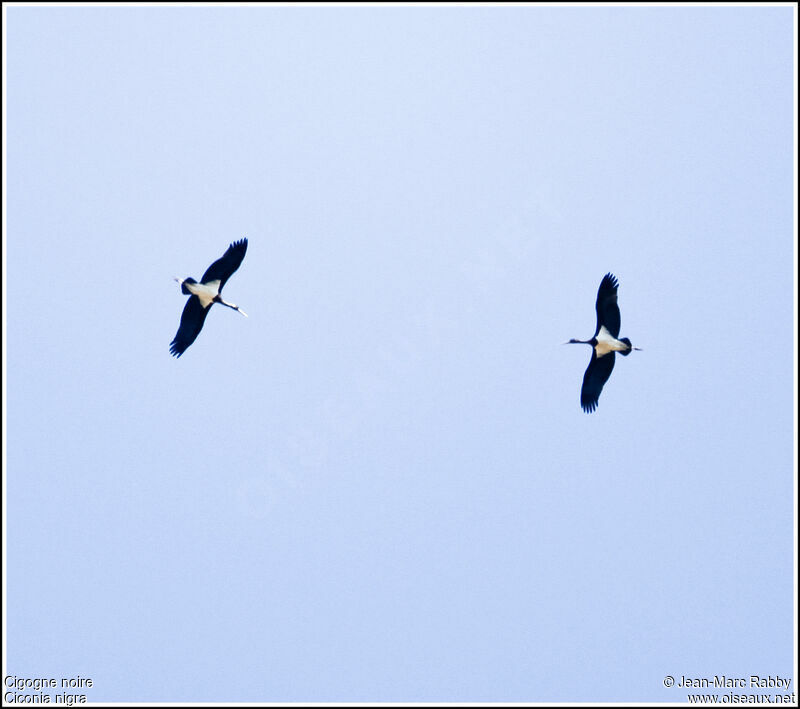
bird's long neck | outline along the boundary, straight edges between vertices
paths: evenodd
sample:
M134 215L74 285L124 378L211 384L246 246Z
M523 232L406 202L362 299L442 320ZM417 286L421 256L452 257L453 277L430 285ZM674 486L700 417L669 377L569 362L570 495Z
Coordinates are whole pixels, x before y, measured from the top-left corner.
M585 341L576 339L573 338L563 344L592 344L592 341L590 340Z

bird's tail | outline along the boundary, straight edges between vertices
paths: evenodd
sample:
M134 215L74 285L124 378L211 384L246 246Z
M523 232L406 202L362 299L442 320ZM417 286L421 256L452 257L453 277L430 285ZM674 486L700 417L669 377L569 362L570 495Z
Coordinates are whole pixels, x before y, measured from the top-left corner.
M628 348L627 350L621 350L619 353L624 356L628 356L629 355L633 348L631 342L628 338L621 338L620 341L626 344Z

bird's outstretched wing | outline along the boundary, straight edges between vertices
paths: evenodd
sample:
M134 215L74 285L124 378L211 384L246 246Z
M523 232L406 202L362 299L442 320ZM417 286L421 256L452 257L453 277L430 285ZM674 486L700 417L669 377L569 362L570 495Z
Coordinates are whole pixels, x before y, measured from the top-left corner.
M615 362L615 354L613 351L601 357L597 357L596 353L593 349L591 361L585 372L581 393L581 406L585 413L591 413L597 408L599 397L605 384L611 375Z
M179 328L173 340L170 345L170 352L173 356L180 357L183 353L195 340L203 327L204 321L211 306L204 308L201 304L197 296L192 295L188 300L185 306L182 314Z
M239 267L245 255L248 243L246 237L231 244L221 258L212 263L203 275L201 282L206 283L217 280L220 281L218 292L220 292L229 278Z
M618 282L614 274L608 273L603 278L599 287L596 304L597 318L597 326L595 334L599 333L601 325L604 325L609 332L614 338L618 338L621 325L621 318L619 308L617 302L617 294Z

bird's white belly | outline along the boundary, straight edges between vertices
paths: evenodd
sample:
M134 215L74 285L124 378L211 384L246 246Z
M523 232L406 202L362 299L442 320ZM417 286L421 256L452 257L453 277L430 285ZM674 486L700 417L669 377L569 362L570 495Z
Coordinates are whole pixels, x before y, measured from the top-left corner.
M219 292L219 279L206 284L198 283L193 283L185 284L186 289L200 300L201 305L205 308L207 307L212 303Z
M624 351L628 349L628 346L623 342L613 337L604 326L601 326L600 330L596 337L597 341L595 348L598 357L602 357L610 352L617 351Z

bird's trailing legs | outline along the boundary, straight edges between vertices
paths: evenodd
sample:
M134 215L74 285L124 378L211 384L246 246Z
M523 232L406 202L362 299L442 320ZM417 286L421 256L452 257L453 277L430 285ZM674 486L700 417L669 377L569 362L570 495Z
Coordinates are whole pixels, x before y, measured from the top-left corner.
M220 304L224 305L235 310L245 317L248 317L248 315L236 305L228 303L220 298L216 301Z

